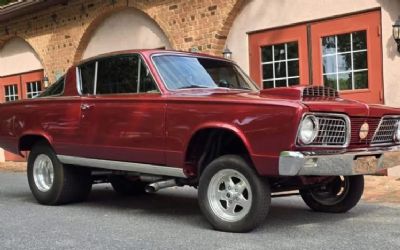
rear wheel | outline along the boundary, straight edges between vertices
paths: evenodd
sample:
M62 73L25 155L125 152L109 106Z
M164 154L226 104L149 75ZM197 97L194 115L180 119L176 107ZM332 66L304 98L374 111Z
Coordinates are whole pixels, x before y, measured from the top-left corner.
M266 180L262 180L245 160L239 156L231 155L226 155L220 157L209 164L200 177L198 198L200 207L204 215L215 229L223 231L234 232L246 232L255 228L264 221L268 213L270 205L270 191L269 186Z
M145 193L145 189L146 183L142 182L139 178L133 179L129 179L129 177L123 176L113 176L110 178L110 182L115 192L122 195L136 195Z
M300 190L301 196L305 202L309 207L315 211L323 212L336 213L343 213L348 211L357 205L363 193L364 187L364 178L361 174L360 176L351 176L337 177L333 180L325 185L316 188L306 189Z
M29 185L32 193L39 203L47 205L55 205L82 201L86 199L91 190L92 183L90 170L82 167L65 165L59 161L53 149L46 142L38 142L32 149L29 155L27 174Z

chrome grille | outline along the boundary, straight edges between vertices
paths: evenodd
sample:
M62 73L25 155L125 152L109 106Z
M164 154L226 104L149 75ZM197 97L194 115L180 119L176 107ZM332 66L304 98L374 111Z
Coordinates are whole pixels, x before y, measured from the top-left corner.
M397 124L400 120L400 118L397 118L391 117L389 118L382 118L378 128L375 133L372 140L372 144L381 144L394 143L394 135Z
M347 128L346 119L339 117L325 117L317 116L319 124L319 129L318 134L316 138L313 143L314 145L327 146L342 146L346 144L347 140Z
M318 86L311 86L309 87L305 87L303 90L303 98L335 98L339 97L339 95L337 91L333 89L328 87Z

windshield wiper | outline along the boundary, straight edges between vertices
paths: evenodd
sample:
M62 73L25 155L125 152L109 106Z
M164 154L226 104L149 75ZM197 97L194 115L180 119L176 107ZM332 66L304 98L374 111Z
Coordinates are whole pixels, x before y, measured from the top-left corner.
M183 89L198 88L210 88L207 86L201 85L197 85L194 84L190 85L177 88L179 89Z

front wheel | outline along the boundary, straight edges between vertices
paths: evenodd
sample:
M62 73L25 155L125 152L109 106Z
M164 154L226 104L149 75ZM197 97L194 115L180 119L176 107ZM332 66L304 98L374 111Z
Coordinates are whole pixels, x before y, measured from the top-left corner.
M231 155L224 155L215 160L208 165L200 177L198 198L200 207L203 213L213 227L217 230L232 232L246 232L255 228L264 221L268 213L270 205L270 189L266 180L262 180L245 160L239 156Z
M330 182L322 186L314 188L300 190L300 194L304 201L309 207L315 211L321 212L336 213L343 213L348 211L357 205L363 193L364 187L364 177L361 175L357 176L339 176L335 178Z

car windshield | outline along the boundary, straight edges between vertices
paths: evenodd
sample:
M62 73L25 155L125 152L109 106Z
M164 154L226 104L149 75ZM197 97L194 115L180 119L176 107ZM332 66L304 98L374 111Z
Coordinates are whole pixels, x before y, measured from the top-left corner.
M194 88L221 88L240 89L257 91L258 89L253 83L242 71L239 67L229 61L200 57L177 55L159 55L152 58L154 63L167 88L170 90L174 90Z

